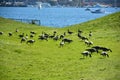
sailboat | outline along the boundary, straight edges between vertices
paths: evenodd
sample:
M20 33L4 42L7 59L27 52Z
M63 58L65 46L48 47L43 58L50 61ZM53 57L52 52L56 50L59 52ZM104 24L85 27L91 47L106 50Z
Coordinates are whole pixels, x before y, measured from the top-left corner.
M114 6L116 10L117 8L117 0L114 0Z
M39 4L38 7L38 9L41 9L42 8L42 4Z

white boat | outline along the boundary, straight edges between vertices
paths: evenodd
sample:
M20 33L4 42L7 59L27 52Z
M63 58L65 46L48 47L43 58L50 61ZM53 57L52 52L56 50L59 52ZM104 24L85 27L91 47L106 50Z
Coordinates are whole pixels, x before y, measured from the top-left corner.
M38 6L38 9L41 9L42 7L42 5L40 3Z
M96 9L98 10L91 11L91 13L105 13L105 11L100 9Z

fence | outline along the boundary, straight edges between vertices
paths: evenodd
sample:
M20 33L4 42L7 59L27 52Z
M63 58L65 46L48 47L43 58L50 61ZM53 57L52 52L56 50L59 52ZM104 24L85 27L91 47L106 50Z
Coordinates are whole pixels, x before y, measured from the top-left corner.
M36 19L20 19L8 18L16 21L24 22L25 23L34 24L41 25L41 21Z

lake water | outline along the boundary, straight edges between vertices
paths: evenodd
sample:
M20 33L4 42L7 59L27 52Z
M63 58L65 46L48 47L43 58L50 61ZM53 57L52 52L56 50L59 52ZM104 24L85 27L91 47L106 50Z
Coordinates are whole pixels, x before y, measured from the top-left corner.
M41 25L45 26L54 27L63 27L71 25L80 23L95 19L101 17L115 12L120 11L120 8L114 9L116 8L104 8L105 12L106 13L100 13L98 14L92 13L89 11L85 11L85 8L45 8L39 9L35 7L0 7L0 16L6 18L24 19L37 19L41 21ZM97 8L91 8L91 10L95 10Z

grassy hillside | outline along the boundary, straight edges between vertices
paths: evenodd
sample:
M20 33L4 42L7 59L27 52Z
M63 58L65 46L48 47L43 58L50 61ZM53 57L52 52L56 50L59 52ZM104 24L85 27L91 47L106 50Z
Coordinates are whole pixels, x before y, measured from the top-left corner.
M71 26L63 28L51 28L34 25L30 24L26 24L2 18L0 18L0 29L3 33L3 35L0 35L0 80L120 80L120 63L119 65L120 59L119 60L120 54L120 48L119 50L120 44L120 12L119 12L112 14L105 17L94 20L84 23ZM92 47L92 46L90 47L86 46L84 42L80 40L77 36L77 30L79 29L83 31L82 35L88 37L89 31L92 31L93 35L90 39L90 40L94 42L93 46L97 45L105 47L112 49L112 52L108 52L108 53L110 57L109 58L101 56L100 54L94 53L93 52L92 58L88 57L87 58L83 58L81 54L84 50ZM55 41L52 39L48 39L48 41L46 41L38 40L38 37L43 31L47 33L52 35L53 31L57 31L57 35L64 34L62 33L67 32L67 28L74 32L72 35L66 34L65 38L68 38L73 40L73 42L69 44L68 43L63 46L64 47L59 47L59 42L60 44L61 40ZM30 35L30 31L35 31L37 34L32 38L29 37L28 39L34 39L36 43L30 44L26 44L26 42L20 43L20 39L18 35L24 33ZM12 32L13 35L9 37L7 33ZM20 31L19 32L15 32L16 28Z

